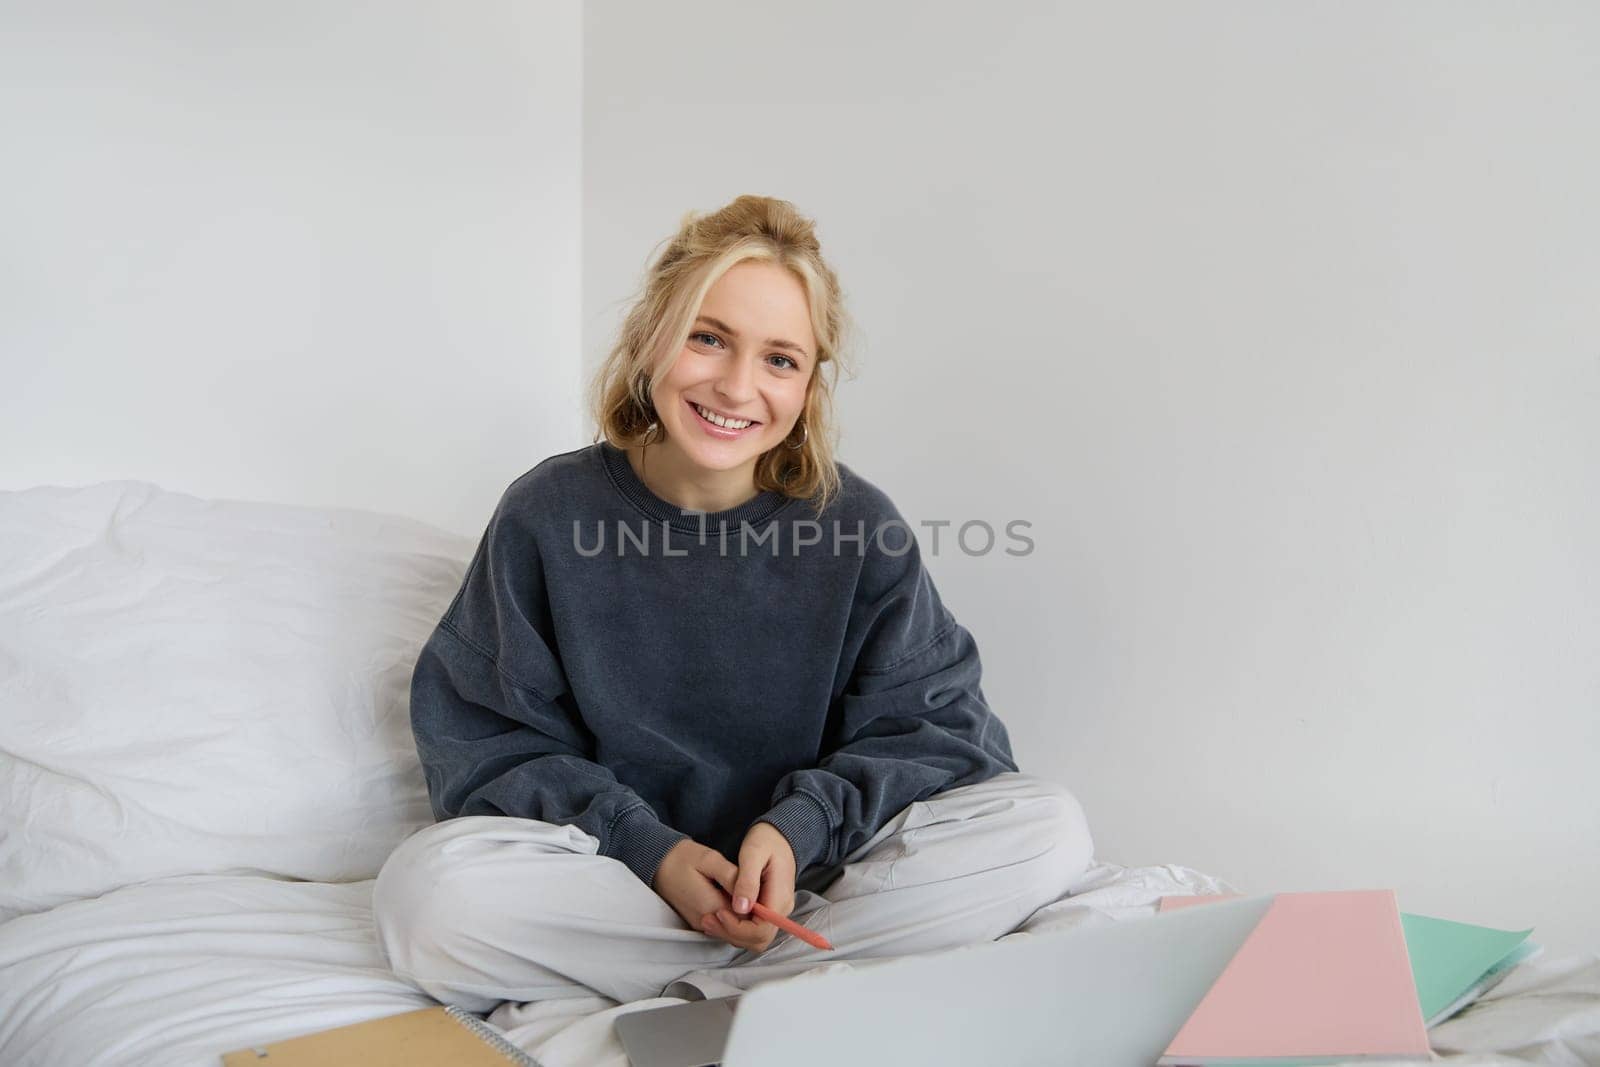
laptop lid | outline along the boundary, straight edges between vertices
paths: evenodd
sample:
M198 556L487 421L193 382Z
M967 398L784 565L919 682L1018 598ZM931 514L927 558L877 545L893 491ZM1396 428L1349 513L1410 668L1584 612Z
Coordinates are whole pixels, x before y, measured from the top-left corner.
M1145 918L973 946L963 950L870 962L853 971L764 983L738 996L736 1008L721 1062L724 1067L805 1067L903 1062L930 1067L968 1067L975 1063L999 1063L1014 1067L1089 1063L1098 1067L1150 1067L1160 1056L1270 905L1271 895L1222 902ZM714 1005L705 1011L727 1011L733 1005Z
M743 998L740 994L640 1010L617 1016L613 1025L632 1067L706 1067L718 1064L726 1047L737 1004Z

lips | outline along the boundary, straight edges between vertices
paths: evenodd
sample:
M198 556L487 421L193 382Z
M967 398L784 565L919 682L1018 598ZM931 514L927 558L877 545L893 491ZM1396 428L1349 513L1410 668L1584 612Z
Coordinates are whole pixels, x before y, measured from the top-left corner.
M685 398L685 403L690 409L690 416L706 438L714 441L731 442L742 440L745 436L754 434L761 424L753 422L741 429L735 430L725 428L703 417L694 403Z
M706 405L700 405L686 398L686 402L697 417L711 425L717 425L704 419L699 412L699 407L704 407L708 410L714 411L725 418L737 418L751 423L743 429L752 429L763 424L758 420L749 419L745 417L728 415ZM742 431L730 431L734 432L744 432Z

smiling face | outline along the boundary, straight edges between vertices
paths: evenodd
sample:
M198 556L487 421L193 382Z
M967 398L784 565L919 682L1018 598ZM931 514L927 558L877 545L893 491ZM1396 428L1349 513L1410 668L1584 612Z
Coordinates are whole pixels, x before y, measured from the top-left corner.
M814 365L816 346L804 285L790 270L769 262L745 260L730 268L707 292L674 367L651 394L666 439L662 444L671 466L687 476L753 485L756 461L767 451L783 443L802 414Z

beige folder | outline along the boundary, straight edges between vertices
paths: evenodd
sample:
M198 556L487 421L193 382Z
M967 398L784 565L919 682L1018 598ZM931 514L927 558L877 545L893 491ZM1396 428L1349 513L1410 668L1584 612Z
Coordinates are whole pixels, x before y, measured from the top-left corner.
M538 1063L477 1018L452 1007L434 1006L223 1054L223 1067L358 1067L369 1064L391 1067L435 1067L444 1063L454 1067L538 1067Z

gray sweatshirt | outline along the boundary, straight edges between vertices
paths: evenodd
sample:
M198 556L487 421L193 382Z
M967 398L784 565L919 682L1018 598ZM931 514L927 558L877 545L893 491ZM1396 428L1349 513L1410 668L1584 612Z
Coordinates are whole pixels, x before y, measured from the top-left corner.
M727 512L687 512L650 492L619 449L603 441L546 459L507 487L490 519L455 598L422 649L411 681L411 720L436 819L482 814L516 816L578 827L598 840L598 854L617 858L649 886L666 852L686 835L736 861L745 832L758 820L772 824L793 847L799 875L814 865L837 866L902 808L945 790L1015 770L1006 729L984 700L977 644L941 603L912 531L883 492L840 463L841 492L819 516L808 502L768 491Z

